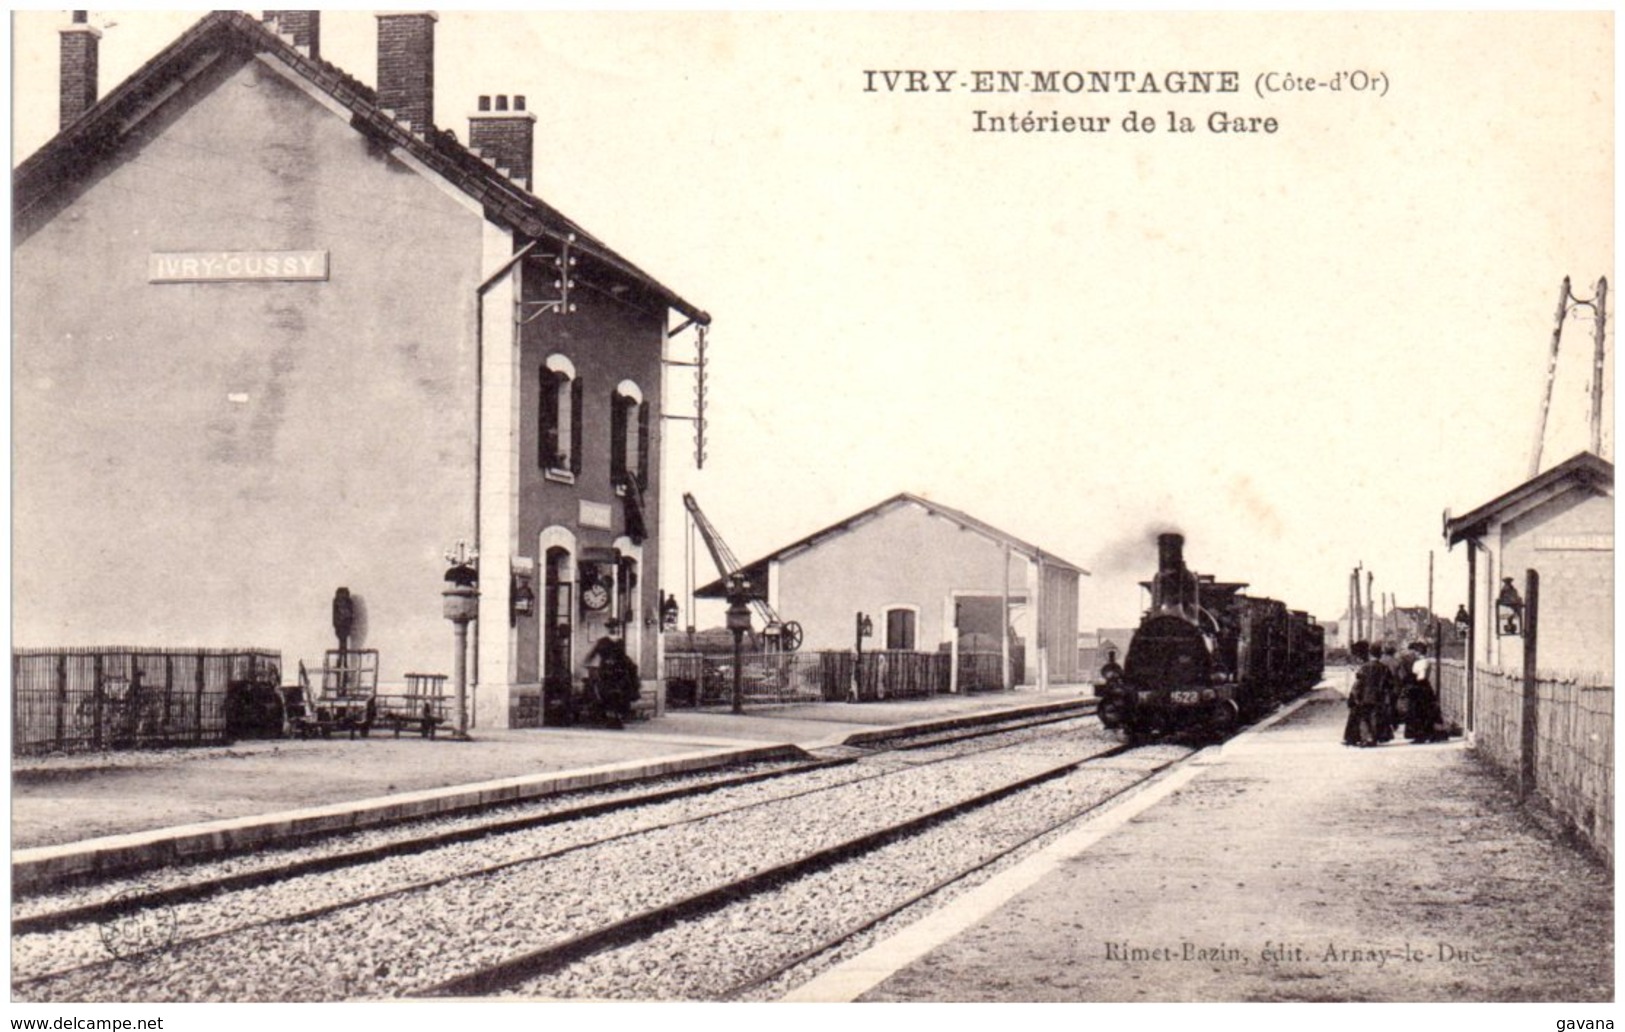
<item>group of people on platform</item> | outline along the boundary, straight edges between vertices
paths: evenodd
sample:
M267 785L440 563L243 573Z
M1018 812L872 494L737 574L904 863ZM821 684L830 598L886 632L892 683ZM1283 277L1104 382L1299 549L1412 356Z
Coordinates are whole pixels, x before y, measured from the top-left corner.
M1348 699L1349 713L1342 744L1357 747L1373 747L1393 740L1398 726L1403 723L1405 737L1413 743L1440 742L1450 738L1450 729L1444 720L1433 682L1434 665L1425 642L1413 642L1402 653L1391 643L1371 643L1362 640L1354 643L1350 649L1359 664Z

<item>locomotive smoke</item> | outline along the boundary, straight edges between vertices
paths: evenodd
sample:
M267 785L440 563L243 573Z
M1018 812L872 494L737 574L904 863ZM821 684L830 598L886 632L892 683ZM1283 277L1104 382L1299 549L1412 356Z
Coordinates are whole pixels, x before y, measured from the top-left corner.
M1096 576L1103 577L1122 575L1148 576L1157 567L1158 537L1163 534L1173 533L1183 535L1183 531L1175 525L1165 522L1153 522L1136 532L1121 536L1100 550L1089 567Z

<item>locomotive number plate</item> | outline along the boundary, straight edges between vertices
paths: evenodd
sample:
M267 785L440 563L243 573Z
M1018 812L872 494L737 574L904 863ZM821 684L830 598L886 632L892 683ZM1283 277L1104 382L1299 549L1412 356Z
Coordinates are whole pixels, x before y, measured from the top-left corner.
M1171 694L1171 701L1175 704L1180 704L1189 705L1198 703L1200 699L1199 693L1195 691L1173 691Z

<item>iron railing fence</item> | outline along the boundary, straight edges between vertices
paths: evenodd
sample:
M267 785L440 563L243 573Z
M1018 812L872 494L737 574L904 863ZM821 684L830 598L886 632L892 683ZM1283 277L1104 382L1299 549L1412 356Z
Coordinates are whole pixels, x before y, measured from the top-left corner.
M228 740L228 692L249 684L276 684L280 679L281 653L265 649L173 649L130 647L21 648L13 652L13 754L210 744Z
M961 692L998 691L1022 683L1025 666L1025 656L1024 647L1012 646L1009 652L1009 668L1007 674L1001 675L1003 656L1002 651L961 651L959 655L958 684Z
M923 697L950 692L954 660L947 651L868 650L860 655L850 651L829 650L788 653L752 652L741 656L741 692L743 705L772 705L824 701L870 701ZM731 705L733 685L733 655L686 653L665 656L667 703L674 707ZM961 652L959 660L960 691L1002 690L1007 683L1000 675L1002 653ZM1017 649L1010 654L1011 684L1019 683L1023 657Z
M811 652L746 653L741 656L740 673L742 702L747 705L777 705L800 702L815 702L844 697L844 693L836 694L840 681L841 652ZM731 704L733 687L733 656L681 654L666 656L666 684L668 704L674 706L722 706Z

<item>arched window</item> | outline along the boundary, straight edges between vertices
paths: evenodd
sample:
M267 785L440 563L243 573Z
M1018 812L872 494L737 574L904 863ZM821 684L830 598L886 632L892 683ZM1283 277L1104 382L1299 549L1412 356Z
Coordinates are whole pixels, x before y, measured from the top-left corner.
M649 421L648 405L637 385L629 380L623 380L616 388L612 398L611 479L618 486L623 486L634 476L639 489L646 488L648 481Z
M576 474L580 472L583 446L583 384L569 358L556 354L549 357L540 371L539 388L539 417L538 466L550 474Z

